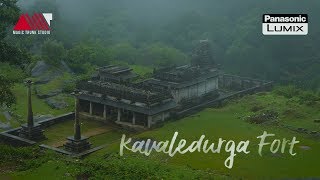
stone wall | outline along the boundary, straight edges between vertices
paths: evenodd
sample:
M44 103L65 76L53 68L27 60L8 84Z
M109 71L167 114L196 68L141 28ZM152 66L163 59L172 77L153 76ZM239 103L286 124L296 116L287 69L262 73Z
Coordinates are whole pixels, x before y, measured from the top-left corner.
M202 103L189 108L178 111L175 112L174 115L176 118L180 118L188 115L193 114L205 108L210 107L215 107L219 106L225 101L244 96L250 94L254 94L260 92L268 91L272 90L273 84L273 82L254 79L243 77L230 75L224 74L226 75L221 75L219 78L219 90L221 90L225 89L231 91L231 92L221 95L217 98L210 100L209 99L206 101Z
M186 88L177 89L172 91L172 94L176 102L179 103L180 101L197 98L214 91L217 89L218 89L218 84L219 82L217 77L212 77L214 78L207 79L191 86L185 87Z
M167 111L151 116L150 119L151 119L150 122L150 128L155 128L161 126L165 121L166 120L170 118L171 116L171 111Z
M67 120L73 120L74 118L74 114L75 116L74 112L70 112L70 113L65 114L55 117L43 120L38 122L40 125L41 123L42 128L46 128L50 126L54 125Z
M16 128L5 131L0 133L0 141L15 146L25 146L32 145L36 144L36 142L23 138L19 137L19 132L21 129L21 127L17 128ZM55 124L60 123L65 121L74 119L74 112L72 112L59 116L47 119L37 122L44 129Z
M219 89L222 89L235 91L239 91L255 87L259 86L263 86L265 84L269 82L267 81L261 80L244 77L233 75L225 74L223 74L219 76Z

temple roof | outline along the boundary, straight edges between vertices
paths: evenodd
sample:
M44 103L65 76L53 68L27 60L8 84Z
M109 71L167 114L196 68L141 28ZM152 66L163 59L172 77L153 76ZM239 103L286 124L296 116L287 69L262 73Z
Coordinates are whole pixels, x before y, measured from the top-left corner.
M110 66L106 66L98 68L97 70L99 70L99 72L100 72L111 74L115 74L113 75L118 74L132 71L132 69L128 67L122 66L108 65Z
M217 77L220 73L218 69L210 67L206 67L206 68L198 66L184 65L186 66L174 67L176 68L165 69L155 70L154 74L154 78L151 78L144 81L144 83L146 83L150 85L157 85L169 87L174 88L182 88L188 86L190 86L199 82L200 81L208 79L208 78Z
M125 81L129 80L138 76L138 75L133 72L132 73L132 68L124 66L120 66L110 65L109 66L105 66L103 67L97 68L98 72L99 75L101 80L121 81Z
M171 99L162 103L160 103L150 106L139 105L136 103L130 103L119 100L107 98L102 98L91 94L85 93L79 95L78 98L89 101L94 102L101 104L103 104L114 107L120 108L124 108L128 110L140 113L149 115L153 115L172 109L176 107L177 106L176 102Z
M127 85L109 82L97 81L82 81L77 84L77 89L79 90L86 91L103 95L104 96L110 96L120 100L121 99L129 100L130 101L134 103L135 102L139 102L144 103L148 105L159 103L168 99L172 99L172 95L167 93L163 93L159 91L152 91L140 88L134 87L134 85L127 84Z

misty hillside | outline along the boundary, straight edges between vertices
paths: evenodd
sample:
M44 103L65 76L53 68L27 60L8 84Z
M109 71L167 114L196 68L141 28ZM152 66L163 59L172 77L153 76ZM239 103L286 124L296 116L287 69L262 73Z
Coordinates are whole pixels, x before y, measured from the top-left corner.
M107 55L101 55L98 63L91 62L98 65L106 64L112 61L122 61L132 64L139 64L154 66L162 64L158 62L168 61L173 64L182 64L186 62L196 42L200 39L207 39L211 41L216 60L227 71L243 75L268 79L283 83L292 82L298 85L315 89L319 89L320 77L317 72L320 66L320 54L318 50L320 40L319 15L320 2L316 0L303 1L293 0L285 0L281 1L273 0L264 1L250 0L239 1L235 0L224 1L210 0L203 0L199 1L191 0L121 0L113 1L95 0L91 1L79 0L64 1L60 0L52 1L40 0L30 1L22 0L18 2L24 12L50 12L54 13L53 28L53 38L67 50L81 46L81 44L90 42L94 46L98 46L106 51ZM301 37L297 36L286 37L282 36L263 36L261 32L261 20L264 13L305 13L309 15L309 35ZM34 43L30 38L20 37L22 46L32 50L40 48L47 37L35 37L38 43ZM70 64L75 63L69 60Z

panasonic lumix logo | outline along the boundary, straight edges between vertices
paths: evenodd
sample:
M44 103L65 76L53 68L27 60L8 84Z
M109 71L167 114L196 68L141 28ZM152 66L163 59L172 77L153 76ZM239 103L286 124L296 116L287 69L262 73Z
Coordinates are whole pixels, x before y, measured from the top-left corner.
M308 15L306 14L264 14L263 16L262 29L262 33L265 35L307 35L308 33Z

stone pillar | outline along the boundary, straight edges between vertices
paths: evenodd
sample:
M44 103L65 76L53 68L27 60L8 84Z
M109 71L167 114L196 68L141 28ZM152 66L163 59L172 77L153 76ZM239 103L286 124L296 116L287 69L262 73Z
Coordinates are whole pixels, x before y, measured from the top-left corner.
M118 108L118 112L117 121L120 122L121 120L121 110L122 109Z
M79 140L81 139L81 135L80 124L79 115L80 105L79 100L77 96L75 96L75 116L74 131L74 140Z
M90 149L91 145L92 144L87 141L88 139L87 137L81 136L80 121L79 117L80 105L79 101L80 101L78 97L80 93L78 91L74 91L76 92L72 93L75 97L75 117L74 130L74 134L73 136L67 137L67 141L64 145L64 147L66 150L66 151L76 154L84 152Z
M152 116L148 116L148 128L151 128Z
M132 124L135 125L136 124L135 119L136 121L136 116L135 112L131 112L133 113Z
M106 105L104 105L103 118L106 119L107 117L107 109Z
M32 92L31 87L33 83L31 80L28 80L26 83L26 84L28 88L28 95L27 93L28 101L28 106L27 123L28 127L33 127L34 125L33 117L32 104L32 100L31 93L32 95L31 90Z
M19 136L27 139L32 140L38 141L46 139L46 138L43 133L43 131L40 124L34 123L33 118L32 103L31 90L32 82L31 80L27 80L26 83L27 89L28 87L27 96L27 105L28 110L27 119L27 123L22 125L19 134Z
M93 105L91 101L90 104L90 110L89 111L90 115L93 115Z
M165 114L166 113L162 112L161 119L163 122L165 119Z

